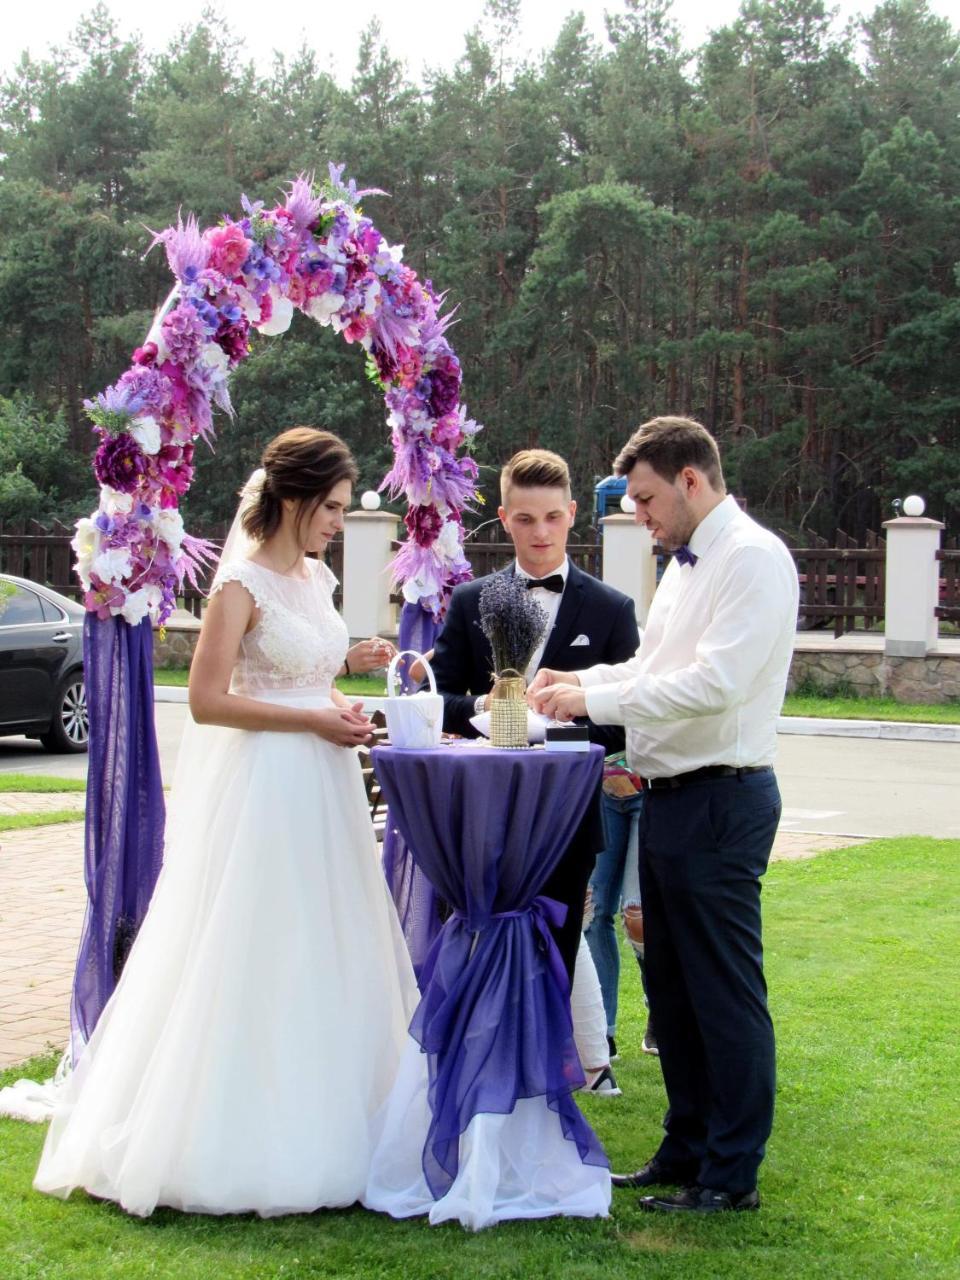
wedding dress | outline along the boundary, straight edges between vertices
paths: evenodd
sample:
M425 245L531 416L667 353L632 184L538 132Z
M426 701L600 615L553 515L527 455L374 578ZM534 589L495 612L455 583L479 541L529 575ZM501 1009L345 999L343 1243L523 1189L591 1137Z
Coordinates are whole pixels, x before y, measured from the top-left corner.
M164 864L152 902L115 992L60 1097L33 1185L64 1198L77 1186L144 1216L160 1205L213 1214L253 1211L264 1216L353 1204L364 1193L374 1141L374 1121L394 1082L417 992L409 959L381 869L356 753L308 733L261 732L190 725L181 751L169 807ZM243 640L231 688L239 694L282 705L325 707L348 644L347 628L332 604L333 575L323 564L308 562L309 578L292 579L242 558L221 565L215 584L239 581L257 604L260 619Z

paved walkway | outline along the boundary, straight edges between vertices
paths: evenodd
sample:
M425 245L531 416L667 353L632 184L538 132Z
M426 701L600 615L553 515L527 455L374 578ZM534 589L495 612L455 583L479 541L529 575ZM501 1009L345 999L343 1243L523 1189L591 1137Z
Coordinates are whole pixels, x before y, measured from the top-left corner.
M0 1069L52 1048L59 1051L66 1047L69 1036L69 1007L73 973L86 904L83 876L83 825L79 822L0 834ZM774 846L774 859L809 858L824 850L858 842L847 837L781 831ZM31 806L18 812L70 807L67 802L83 801L83 794L50 796L30 795ZM2 796L1 810L12 811L13 795Z
M70 991L86 902L83 874L83 824L78 822L0 834L0 1067L22 1061L51 1046L62 1051L68 1042ZM33 795L33 801L72 800L72 795L51 797Z

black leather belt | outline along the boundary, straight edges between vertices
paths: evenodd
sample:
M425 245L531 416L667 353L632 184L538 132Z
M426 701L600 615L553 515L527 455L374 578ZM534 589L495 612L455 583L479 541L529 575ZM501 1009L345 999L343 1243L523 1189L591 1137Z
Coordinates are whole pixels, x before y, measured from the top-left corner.
M651 790L676 789L691 783L720 778L739 777L772 771L772 765L736 767L723 765L701 767L695 770L670 777L643 779L644 787Z

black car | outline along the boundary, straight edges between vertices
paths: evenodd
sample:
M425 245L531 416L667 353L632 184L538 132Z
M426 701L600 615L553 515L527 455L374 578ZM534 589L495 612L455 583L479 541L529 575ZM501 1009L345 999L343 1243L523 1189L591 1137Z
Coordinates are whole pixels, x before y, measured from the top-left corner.
M21 578L0 573L0 735L22 734L38 738L48 750L59 752L85 752L88 745L88 719L84 685L83 656L84 607L46 587Z

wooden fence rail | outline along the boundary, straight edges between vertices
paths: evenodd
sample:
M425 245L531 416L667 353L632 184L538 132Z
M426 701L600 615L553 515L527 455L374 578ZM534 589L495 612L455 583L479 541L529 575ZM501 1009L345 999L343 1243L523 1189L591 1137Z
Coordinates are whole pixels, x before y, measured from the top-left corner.
M869 630L883 625L885 597L885 545L877 535L867 535L867 546L856 547L847 535L837 534L838 546L791 547L800 582L799 627L804 628L832 628L835 637L858 628ZM41 582L78 600L82 593L73 571L72 529L56 521L51 529L30 521L0 524L0 571ZM513 557L513 548L497 522L489 522L469 535L464 546L475 576L480 577L505 566ZM936 611L938 619L950 623L960 622L960 552L953 543L937 553L940 576L940 603ZM571 561L583 570L598 578L602 572L602 544L596 529L587 529L581 542L576 536L567 544ZM199 589L185 585L179 604L199 619L211 574L202 575ZM343 536L331 543L326 560L340 582L343 575ZM225 524L194 531L221 546L226 533ZM342 587L334 594L337 605L342 605ZM664 565L667 558L655 550Z
M960 622L960 550L944 548L936 553L939 564L940 580L939 605L936 609L936 615L941 621Z

